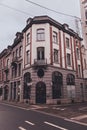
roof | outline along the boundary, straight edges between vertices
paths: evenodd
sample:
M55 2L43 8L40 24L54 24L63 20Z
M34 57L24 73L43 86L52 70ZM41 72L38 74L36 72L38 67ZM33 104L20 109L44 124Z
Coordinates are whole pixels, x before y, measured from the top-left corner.
M50 17L46 15L42 15L44 16L36 16L32 18L30 18L27 20L27 24L25 28L24 28L22 32L26 32L33 24L40 24L49 23L49 24L54 26L58 28L59 30L63 30L62 31L67 33L72 36L78 38L76 39L82 40L81 36L80 38L79 36L74 30L70 29L68 25L66 24L65 23L63 24L60 23ZM66 29L65 25L66 26L67 25L68 28Z

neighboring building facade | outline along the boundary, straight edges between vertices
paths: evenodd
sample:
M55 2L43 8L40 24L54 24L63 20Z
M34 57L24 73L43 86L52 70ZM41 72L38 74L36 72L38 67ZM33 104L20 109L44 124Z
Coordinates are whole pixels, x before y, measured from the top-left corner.
M11 54L11 58L15 58L14 55L16 55L16 62L15 60L11 60L11 68L10 66L11 72L11 78L9 84L9 93L8 100L11 100L24 102L28 102L31 104L39 104L37 103L46 104L68 103L72 101L79 102L84 100L85 102L87 99L87 89L85 86L84 74L83 71L84 67L83 63L82 44L82 39L73 30L69 28L67 24L61 24L51 18L47 16L38 16L33 18L28 18L26 27L23 29L22 33L18 33L17 38L18 39L19 38L18 42L14 42L12 46ZM21 60L17 54L20 47L22 47L22 55Z
M21 89L22 85L21 87L22 83L22 68L23 56L23 52L22 41L23 37L22 33L18 32L16 34L16 39L15 37L14 42L12 46L11 57L11 64L10 68L11 66L11 71L10 75L11 75L9 87L9 95L8 99L14 101L20 101L21 99Z
M81 20L82 30L82 34L84 46L84 48L82 52L83 54L83 66L84 64L83 70L85 83L86 89L87 87L87 0L80 0L81 14Z

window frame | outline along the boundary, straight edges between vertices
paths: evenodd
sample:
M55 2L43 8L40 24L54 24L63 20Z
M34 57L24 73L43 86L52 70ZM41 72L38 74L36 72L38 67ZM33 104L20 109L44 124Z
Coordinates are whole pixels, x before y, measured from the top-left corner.
M59 63L59 50L55 49L54 50L54 63Z
M29 45L30 43L30 33L31 32L27 33L26 38L26 45Z
M70 49L71 48L70 44L70 40L67 36L66 39L66 48Z
M76 56L79 61L80 59L80 52L79 48L76 48Z
M58 33L55 31L53 31L53 43L58 44Z
M19 57L23 56L22 55L22 46L20 46L19 49Z
M36 41L45 41L45 29L44 28L40 28L36 30Z
M30 64L30 50L27 50L26 53L26 64Z
M71 54L69 53L67 53L67 66L71 66Z

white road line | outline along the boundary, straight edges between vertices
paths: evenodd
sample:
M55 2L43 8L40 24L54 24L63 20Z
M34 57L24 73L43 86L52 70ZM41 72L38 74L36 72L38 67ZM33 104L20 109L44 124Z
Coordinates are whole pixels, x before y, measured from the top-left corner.
M33 123L28 121L24 121L30 125L32 125L32 126L36 124Z
M77 121L65 118L64 120L75 123L81 125L87 126L87 124L85 123L84 123Z
M83 115L79 116L71 118L72 119L80 120L86 118L87 118L87 115Z
M27 130L25 129L24 128L20 126L21 127L17 127L21 130Z
M67 129L66 129L57 125L50 123L45 121L44 123L57 128L61 130L69 130Z

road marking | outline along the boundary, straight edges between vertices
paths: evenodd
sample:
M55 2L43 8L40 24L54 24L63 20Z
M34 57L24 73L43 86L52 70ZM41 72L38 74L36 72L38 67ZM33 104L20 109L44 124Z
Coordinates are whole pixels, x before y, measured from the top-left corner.
M79 116L71 118L72 119L80 120L86 118L87 118L87 115L83 115Z
M24 121L30 125L32 125L32 126L36 124L33 123L28 121Z
M85 123L84 123L77 121L65 118L64 120L75 123L81 125L87 126L87 124Z
M21 127L17 127L21 130L27 130L25 129L24 128L20 126Z
M57 128L61 130L69 130L67 129L66 129L57 125L50 123L45 121L44 123Z

